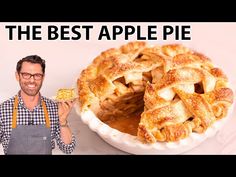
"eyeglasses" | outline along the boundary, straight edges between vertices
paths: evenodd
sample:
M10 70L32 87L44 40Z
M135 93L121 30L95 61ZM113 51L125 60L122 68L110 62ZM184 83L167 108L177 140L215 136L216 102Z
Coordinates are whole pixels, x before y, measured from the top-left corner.
M23 78L28 80L29 79L33 76L34 80L41 80L42 79L44 75L39 73L33 74L28 73L24 72L19 73L21 74Z

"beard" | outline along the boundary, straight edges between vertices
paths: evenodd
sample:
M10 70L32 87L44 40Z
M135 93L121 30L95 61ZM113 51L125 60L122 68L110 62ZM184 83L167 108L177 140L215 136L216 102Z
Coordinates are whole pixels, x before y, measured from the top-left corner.
M34 82L28 81L23 81L20 79L19 81L21 89L26 95L31 96L36 96L39 92L40 88L41 90L42 85L42 81L38 82L32 81Z

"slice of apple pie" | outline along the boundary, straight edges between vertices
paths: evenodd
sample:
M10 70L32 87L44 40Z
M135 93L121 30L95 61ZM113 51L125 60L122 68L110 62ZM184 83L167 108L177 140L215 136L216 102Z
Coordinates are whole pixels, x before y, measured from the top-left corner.
M192 132L203 133L216 121L226 116L229 108L233 102L233 93L228 84L228 79L221 69L215 67L209 58L205 56L179 44L149 46L146 42L131 42L118 48L113 48L103 52L97 57L93 61L82 73L77 83L81 111L92 110L100 120L121 131L135 135L142 141L149 143L154 143L158 141L176 141L188 137ZM132 128L132 133L128 130Z
M75 93L75 89L70 89L62 88L64 89L60 89L57 91L56 100L59 101L69 101L74 100L76 96Z

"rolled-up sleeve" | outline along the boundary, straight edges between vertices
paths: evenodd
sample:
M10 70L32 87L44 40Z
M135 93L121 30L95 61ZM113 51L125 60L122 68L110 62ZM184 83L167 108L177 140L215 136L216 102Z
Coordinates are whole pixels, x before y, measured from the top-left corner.
M65 144L62 140L60 134L60 128L58 124L56 127L56 141L58 146L61 151L67 154L71 154L75 148L76 144L76 139L74 135L72 133L72 142L69 144Z
M0 143L2 143L3 139L3 123L2 118L3 120L2 116L3 117L0 109Z

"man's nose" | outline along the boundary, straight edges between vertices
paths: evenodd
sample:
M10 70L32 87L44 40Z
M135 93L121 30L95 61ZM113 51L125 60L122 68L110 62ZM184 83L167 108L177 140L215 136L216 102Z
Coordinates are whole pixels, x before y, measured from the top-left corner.
M33 74L30 78L31 79L29 80L34 82L35 80Z

